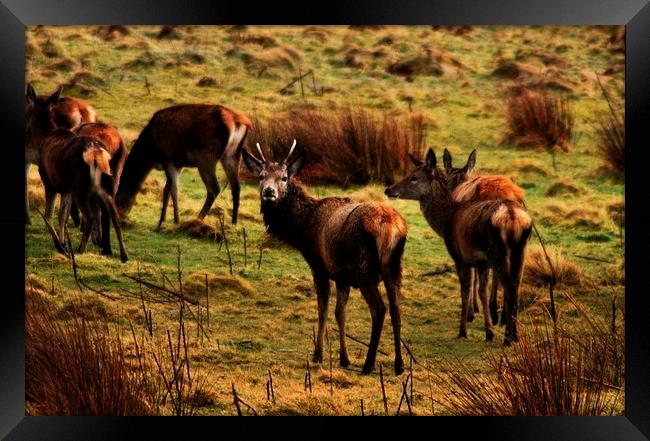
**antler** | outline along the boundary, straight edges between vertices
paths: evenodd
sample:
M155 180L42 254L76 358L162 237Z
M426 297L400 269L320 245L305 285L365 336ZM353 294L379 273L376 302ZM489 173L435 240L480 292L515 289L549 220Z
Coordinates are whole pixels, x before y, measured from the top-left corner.
M297 143L296 139L294 139L293 142L292 146L285 160L285 162L290 158L295 148Z
M256 143L256 146L259 153L262 161L265 162L266 162L266 160L262 152L262 150L259 143Z

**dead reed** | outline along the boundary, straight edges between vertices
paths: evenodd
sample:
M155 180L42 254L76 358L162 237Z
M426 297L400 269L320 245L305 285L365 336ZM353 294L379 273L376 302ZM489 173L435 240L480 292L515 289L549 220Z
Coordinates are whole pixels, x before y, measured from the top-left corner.
M293 139L297 140L299 146L307 150L310 159L301 175L306 182L313 184L336 184L344 187L372 182L391 183L409 167L408 152L420 158L424 148L426 131L424 117L420 114L414 114L402 121L390 115L378 116L360 107L345 107L327 111L301 108L265 121L254 119L254 134L247 139L249 143L260 142L262 148L271 152L267 157L272 158L285 157Z

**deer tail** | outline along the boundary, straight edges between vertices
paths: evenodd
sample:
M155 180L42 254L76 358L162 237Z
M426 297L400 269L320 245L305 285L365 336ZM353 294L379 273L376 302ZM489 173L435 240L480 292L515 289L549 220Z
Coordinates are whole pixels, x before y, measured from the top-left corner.
M91 181L96 188L101 187L101 176L104 174L111 176L110 162L111 156L104 148L96 146L92 146L83 153L83 159L89 167Z

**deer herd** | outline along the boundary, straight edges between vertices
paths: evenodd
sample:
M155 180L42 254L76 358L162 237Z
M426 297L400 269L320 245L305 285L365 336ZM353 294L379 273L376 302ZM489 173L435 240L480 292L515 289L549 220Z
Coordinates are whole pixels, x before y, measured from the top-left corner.
M222 162L233 198L232 223L237 223L240 190L239 177L240 159L259 179L261 212L267 232L299 251L311 269L317 294L318 324L313 360L321 363L331 280L336 286L335 316L340 336L340 366L350 365L346 344L346 306L351 288L359 288L370 310L372 324L370 341L362 373L372 372L387 309L377 286L383 282L388 297L395 349L394 367L396 375L402 374L400 294L403 255L409 230L405 218L387 202L356 202L348 197L311 197L296 177L307 160L306 150L293 145L283 162L267 161L258 142L255 156L242 146L252 123L243 115L220 105L183 104L156 111L128 152L116 127L98 122L94 110L79 99L60 96L61 89L49 96L38 96L30 84L26 94L26 222L30 224L27 174L31 164L36 164L45 190L45 223L58 252L67 253L64 234L69 216L83 232L77 253L84 252L90 235L101 246L102 254L111 255L110 226L114 227L123 263L129 260L119 224L133 208L137 195L151 169L162 169L166 175L159 226L164 222L170 195L173 203L174 222L179 224L178 177L183 167L196 167L208 193L198 219L206 217L220 189L215 172L217 162ZM385 190L387 197L417 200L428 224L443 239L460 281L461 305L459 337L467 337L467 325L482 304L486 341L494 340L493 327L498 321L497 289L504 288L500 321L505 327L505 346L517 341L518 294L532 221L525 207L523 190L503 175L475 175L476 150L471 153L464 167L454 168L450 152L445 148L441 168L432 148L423 160L409 155L414 167L412 173ZM58 231L50 224L56 195L60 195ZM487 300L488 271L492 272L491 294Z

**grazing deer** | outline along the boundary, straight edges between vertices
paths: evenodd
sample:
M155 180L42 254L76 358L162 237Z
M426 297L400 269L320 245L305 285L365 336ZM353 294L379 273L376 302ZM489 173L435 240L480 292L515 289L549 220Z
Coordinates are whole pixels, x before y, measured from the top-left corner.
M120 183L120 179L128 151L116 127L103 123L84 123L73 131L79 136L88 136L96 138L103 142L104 147L111 156L110 164L110 168L114 181L114 198ZM70 214L76 227L80 225L78 209L74 203L70 208ZM95 230L93 230L93 241L97 243L96 239ZM108 215L108 213L103 212L102 215Z
M242 146L247 132L252 126L251 122L244 116L220 105L206 105L191 104L174 106L157 111L143 130L133 146L126 162L116 200L120 215L126 215L134 205L137 194L144 180L152 168L160 166L164 170L167 180L164 188L161 215L158 227L164 222L170 194L174 208L174 222L179 224L178 203L178 178L180 170L184 167L197 167L201 178L207 190L207 198L198 216L200 220L206 216L220 190L215 171L217 161L221 161L231 188L233 203L232 222L236 224L239 204L240 185L238 177Z
M102 218L102 253L112 255L110 244L110 222L112 221L119 241L121 258L124 263L129 258L123 243L116 207L113 200L114 186L110 168L110 156L101 141L94 137L80 136L66 129L56 129L50 116L50 107L46 100L30 107L26 115L26 143L28 150L40 145L38 167L45 190L46 205L44 218L58 251L64 251L65 247L62 243L65 231L65 224L72 201L76 204L87 221L84 226L82 239L78 249L79 254L84 252L90 232L102 209L108 214ZM60 238L50 224L56 193L61 195L61 202L59 210Z
M286 159L280 163L267 161L257 143L260 160L244 149L243 156L247 168L259 177L259 186L263 219L269 233L295 248L301 253L311 268L317 293L318 311L318 330L313 357L314 362L322 362L322 350L331 280L335 281L337 292L335 315L339 327L340 347L340 365L346 367L350 364L345 339L346 308L350 287L359 288L370 309L372 328L369 348L361 374L369 374L374 368L376 356L386 310L385 305L377 286L382 279L387 292L394 337L395 355L394 367L397 375L404 371L400 347L400 331L401 327L400 308L401 262L407 235L407 224L401 215L389 205L375 202L359 203L343 197L328 197L320 199L309 196L295 177L305 162L305 155L301 150L292 156L296 143L295 139Z
M445 147L443 157L443 162L453 194L453 199L459 202L478 200L495 200L502 199L509 200L524 204L524 190L517 186L510 178L500 175L472 175L476 161L476 150L471 151L465 166L460 168L453 168L451 154ZM494 324L498 323L498 310L497 301L498 279L493 271L490 299L489 301L491 317ZM473 271L472 291L473 295L473 309L471 303L468 312L468 322L473 318L473 312L478 312L478 273ZM505 306L502 311L500 324L505 325L506 321Z
M82 101L71 97L60 97L62 89L57 89L51 96L37 96L35 91L32 85L28 83L26 95L26 113L30 111L36 106L46 106L49 111L48 117L49 121L48 125L53 127L74 130L82 124L88 122L95 122L96 118L95 111L89 106ZM27 143L26 147L25 184L25 209L26 223L30 223L27 179L31 165L39 163L41 145Z
M493 269L504 288L508 315L504 343L507 345L518 339L516 322L518 302L518 291L523 270L525 249L532 226L532 220L524 208L518 203L507 200L485 200L458 202L454 199L449 177L441 170L436 167L436 159L433 150L429 149L424 163L419 162L414 172L396 184L386 189L386 194L391 197L419 200L422 211L432 229L444 239L448 251L454 261L461 286L461 319L459 337L467 337L466 325L471 283L471 269L475 268L479 275L479 292L484 312L486 340L491 341L493 337L492 322L488 309L486 292L488 268Z

